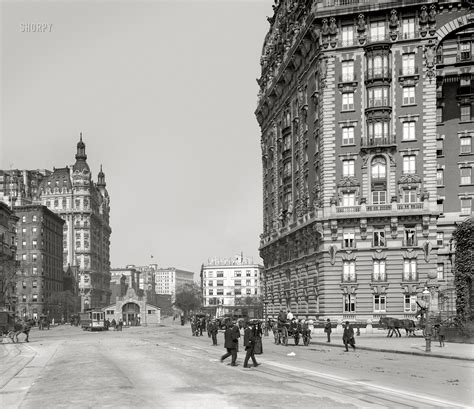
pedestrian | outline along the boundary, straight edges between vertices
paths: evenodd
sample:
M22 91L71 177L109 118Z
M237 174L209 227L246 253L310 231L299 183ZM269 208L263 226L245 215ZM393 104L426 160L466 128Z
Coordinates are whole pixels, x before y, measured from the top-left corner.
M117 324L115 319L113 318L111 323L111 327L112 326L115 331L116 329L116 324Z
M237 366L236 359L237 361L237 356L238 340L240 336L240 333L237 326L230 321L229 321L226 329L224 335L225 344L224 345L227 351L221 358L220 361L222 362L230 356L232 357L231 366Z
M262 329L261 324L260 322L257 322L257 324L253 326L255 336L255 340L254 353L257 354L263 354L262 337L263 333Z
M357 348L355 346L354 331L352 327L349 322L350 321L346 321L344 328L343 335L343 342L345 346L345 350L347 353L348 349L348 345L351 345L354 350Z
M122 318L120 318L118 324L118 330L121 331L122 331L123 323Z
M287 318L286 316L287 321L291 322L292 321L294 317L290 309L288 309L287 314Z
M252 359L253 365L255 368L259 365L256 360L254 354L255 340L255 336L256 328L251 328L248 322L245 323L244 338L244 345L246 352L244 363L244 368L249 368L248 363L249 359Z
M218 345L217 343L218 325L216 321L214 320L209 324L209 328L211 335L213 343L213 346L217 346Z
M330 338L332 330L331 325L330 319L328 318L324 328L324 331L327 335L327 342L330 343Z
M445 343L446 327L441 325L440 324L438 332L438 336L440 344L440 347L445 347Z

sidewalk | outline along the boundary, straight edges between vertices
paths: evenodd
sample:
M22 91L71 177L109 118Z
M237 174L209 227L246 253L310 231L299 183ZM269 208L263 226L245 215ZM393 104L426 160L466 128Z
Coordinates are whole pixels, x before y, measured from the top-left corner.
M401 335L403 336L398 338L392 337L386 337L386 331L380 331L380 333L366 334L361 333L361 335L355 337L356 345L357 349L364 350L426 356L433 357L474 361L474 344L449 343L445 341L445 347L440 347L438 341L431 341L431 352L426 352L426 342L424 338L420 336L416 337ZM342 334L334 333L331 334L331 343L326 343L326 334L313 334L310 346L320 345L345 348L342 342ZM290 338L289 343L293 342Z

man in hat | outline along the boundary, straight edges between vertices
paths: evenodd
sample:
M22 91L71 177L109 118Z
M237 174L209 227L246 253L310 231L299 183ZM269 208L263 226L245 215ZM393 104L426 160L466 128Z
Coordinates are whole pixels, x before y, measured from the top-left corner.
M352 327L349 322L350 321L346 321L344 328L343 335L343 342L345 346L345 351L348 352L348 345L351 345L355 352L356 347L355 346L354 331Z
M230 321L227 323L227 327L224 334L225 344L224 346L228 352L222 356L220 361L222 362L231 355L232 357L231 366L237 366L236 361L237 358L238 340L240 336L240 332L237 325L236 325Z
M259 365L255 358L254 351L256 336L255 332L257 327L251 329L249 322L245 322L244 341L244 345L246 352L244 363L244 368L249 368L248 362L251 357L253 364L253 366L256 367Z
M213 346L217 346L217 339L218 329L218 325L215 319L211 321L209 325L209 330L212 338L213 344Z

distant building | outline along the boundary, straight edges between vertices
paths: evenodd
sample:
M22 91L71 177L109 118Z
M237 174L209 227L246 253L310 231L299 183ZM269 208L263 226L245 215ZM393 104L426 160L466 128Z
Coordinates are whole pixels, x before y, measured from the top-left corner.
M194 281L194 273L188 271L182 270L172 267L166 268L160 268L155 271L155 288L156 294L166 294L171 295L172 300L174 303L174 298L177 290L184 284L192 284Z
M203 297L203 306L205 307L221 305L226 306L234 306L242 304L242 300L248 297L261 297L261 275L263 270L263 266L253 262L253 260L240 256L236 256L232 258L215 258L209 259L207 263L203 264L201 270L201 285Z
M64 220L46 207L41 205L23 205L15 208L15 213L19 219L17 225L17 259L21 262L17 279L17 311L22 317L37 318L42 314L46 314L57 320L61 318L61 314L57 300L51 298L53 294L62 292L64 288L63 255L62 239Z
M8 206L0 201L0 310L15 311L17 298L16 291L16 275L19 264L16 258L16 234L17 230L16 225L18 218Z
M141 273L133 266L130 265L124 268L113 268L110 270L111 274L111 283L119 284L123 275L125 279L126 291L129 288L133 288L138 295L139 293L139 289L140 277Z
M15 206L33 204L41 204L46 206L65 220L63 231L63 269L66 270L70 265L78 283L81 297L81 310L107 305L110 297L109 283L110 279L110 238L111 232L109 216L110 210L110 198L106 188L105 175L101 167L96 184L92 178L81 133L77 148L74 165L51 170L0 170L0 201Z

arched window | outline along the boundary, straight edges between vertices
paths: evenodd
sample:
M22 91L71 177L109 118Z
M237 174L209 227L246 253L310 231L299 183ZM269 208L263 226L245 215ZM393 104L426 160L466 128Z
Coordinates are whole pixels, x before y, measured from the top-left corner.
M373 159L372 164L371 170L372 179L385 179L386 177L386 159L380 156L378 156Z
M386 180L387 176L387 164L386 159L382 156L377 156L372 160L371 167L371 177L372 203L373 205L386 204L387 202L387 184Z

